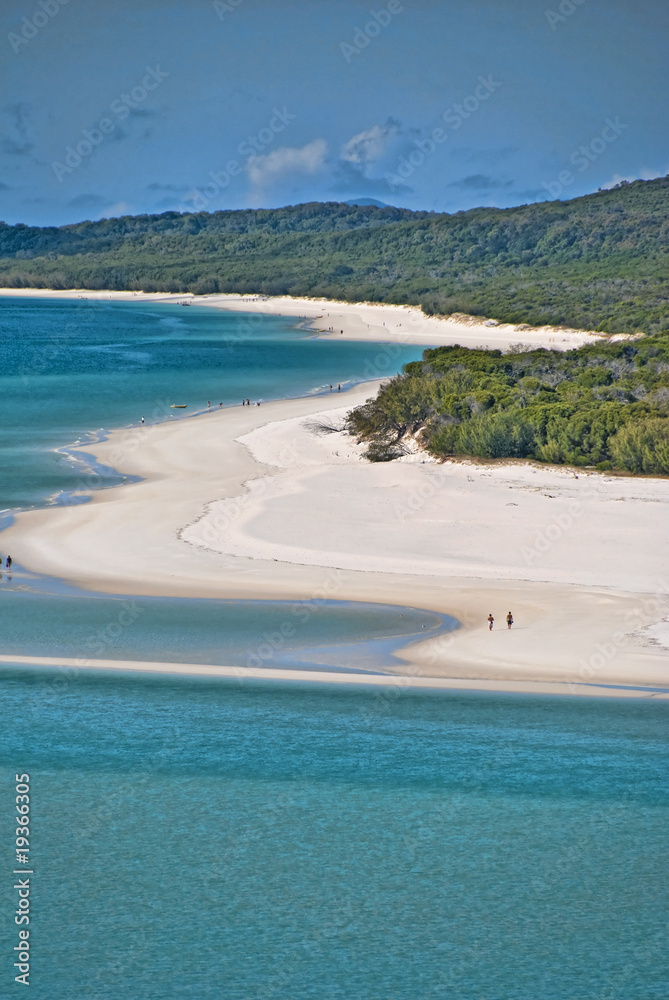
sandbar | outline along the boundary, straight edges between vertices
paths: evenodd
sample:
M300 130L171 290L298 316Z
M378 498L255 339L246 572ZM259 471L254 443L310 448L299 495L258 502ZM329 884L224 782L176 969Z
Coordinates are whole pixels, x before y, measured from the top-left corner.
M648 630L669 618L669 585L662 557L669 528L667 480L606 475L519 462L436 462L418 451L397 462L371 465L361 456L362 448L340 429L346 411L376 393L379 382L357 386L345 393L218 410L182 420L117 430L93 448L97 460L143 481L94 493L88 504L23 512L5 533L3 545L18 565L105 593L307 601L324 598L412 606L454 615L462 624L457 631L404 648L395 668L397 675L441 679L458 688L487 685L513 691L520 685L558 685L574 694L583 684L591 695L612 689L606 685L669 689L669 654ZM508 631L503 618L512 609L516 624ZM492 633L485 622L489 611L497 620Z

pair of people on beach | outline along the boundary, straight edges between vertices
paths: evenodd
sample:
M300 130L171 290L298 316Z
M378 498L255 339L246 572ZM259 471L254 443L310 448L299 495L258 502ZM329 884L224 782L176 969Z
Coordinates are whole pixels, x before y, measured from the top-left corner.
M514 622L512 613L509 611L506 616L507 628L510 630ZM494 623L494 618L491 612L487 619L490 631L492 631Z

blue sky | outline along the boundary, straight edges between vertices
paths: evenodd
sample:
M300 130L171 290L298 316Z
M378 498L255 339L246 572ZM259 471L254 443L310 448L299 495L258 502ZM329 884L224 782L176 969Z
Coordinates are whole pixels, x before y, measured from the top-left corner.
M661 176L669 172L668 79L669 5L663 0L383 0L115 0L4 0L0 17L1 73L0 220L46 225L127 214L254 207L367 197L410 208L452 212L481 205L509 206L559 197L569 199L626 178Z

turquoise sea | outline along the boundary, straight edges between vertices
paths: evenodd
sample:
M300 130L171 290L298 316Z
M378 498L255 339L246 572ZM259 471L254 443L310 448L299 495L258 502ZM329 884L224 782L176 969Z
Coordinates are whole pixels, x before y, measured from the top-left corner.
M39 1000L221 1000L336 998L414 1000L659 1000L669 995L666 941L667 730L665 705L653 702L415 694L391 687L379 693L80 676L63 689L52 687L52 675L18 670L3 672L0 735L3 799L0 826L3 862L1 997L14 996L10 951L17 941L11 852L15 774L29 773L34 830L31 995Z
M14 568L0 580L0 650L4 655L158 660L302 667L304 685L171 679L6 665L0 667L0 857L4 859L0 898L0 999L15 995L18 889L14 888L17 774L30 779L30 873L30 984L36 1000L265 1000L545 1000L658 1000L669 997L666 949L667 707L656 701L418 693L397 683L351 691L308 684L313 668L385 672L401 645L456 626L452 619L416 609L336 602L223 602L94 595ZM0 509L66 502L84 476L89 489L119 483L123 472L96 468L86 459L86 443L114 426L173 418L169 402L187 402L189 414L207 405L327 391L330 384L392 374L421 351L319 341L298 328L298 320L233 316L202 307L0 298Z
M86 453L86 444L108 429L139 423L142 416L149 422L173 419L205 409L208 404L240 405L243 397L258 401L329 391L329 385L344 385L397 373L404 363L421 357L421 348L320 340L309 331L299 329L299 318L227 313L210 307L93 300L26 300L0 296L0 469L0 510L52 502L84 480L87 488L117 484L122 478L73 460L72 451ZM187 404L188 410L171 410L172 403Z

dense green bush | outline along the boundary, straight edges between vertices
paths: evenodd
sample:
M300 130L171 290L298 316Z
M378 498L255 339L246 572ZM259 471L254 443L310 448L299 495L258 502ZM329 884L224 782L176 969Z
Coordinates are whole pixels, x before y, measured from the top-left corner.
M610 439L610 450L613 462L619 467L636 473L659 474L669 474L669 418L650 418L624 427Z
M421 361L406 365L404 373L383 385L376 399L352 411L348 418L348 429L358 440L368 442L368 457L374 461L389 460L401 453L406 435L415 434L430 453L438 457L465 455L487 458L524 457L546 462L669 475L669 336L660 334L640 340L592 344L565 353L543 349L503 354L499 351L471 350L457 346L426 350Z

